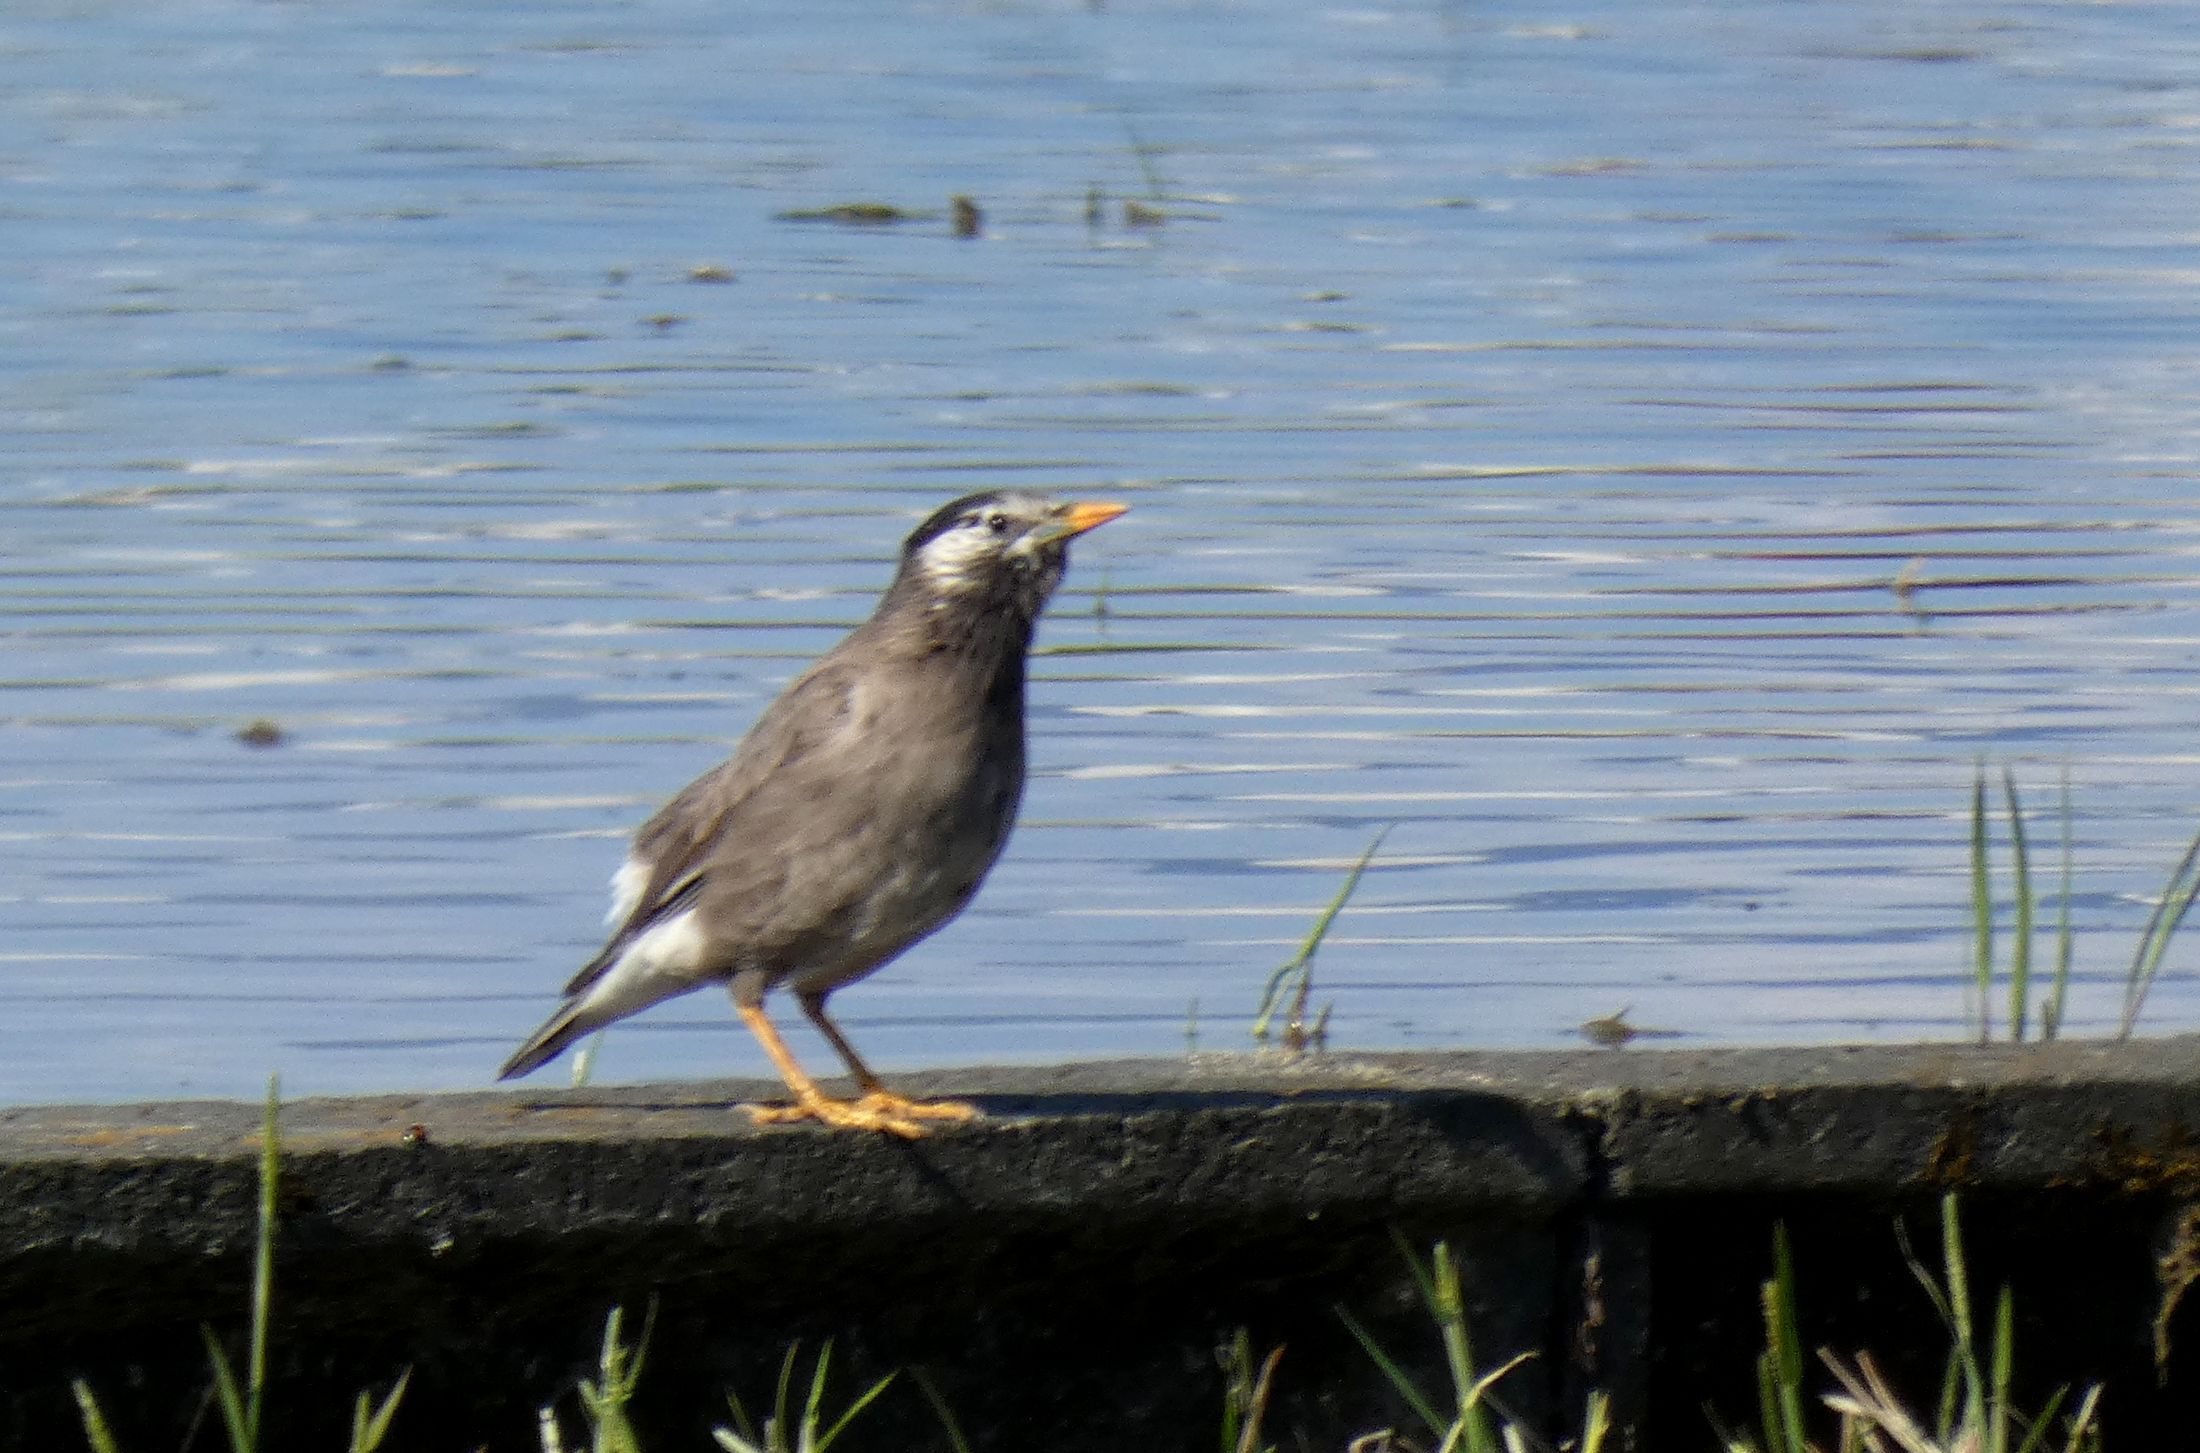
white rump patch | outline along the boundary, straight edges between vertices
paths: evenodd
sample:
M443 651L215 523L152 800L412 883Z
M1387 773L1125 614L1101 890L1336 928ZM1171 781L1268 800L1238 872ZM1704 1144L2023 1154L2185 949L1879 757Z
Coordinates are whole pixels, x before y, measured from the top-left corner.
M606 925L615 928L623 924L637 906L651 876L650 865L631 855L610 879L612 902L606 917Z
M617 1018L696 987L704 978L704 937L693 909L658 922L631 942L610 969L585 992L581 1008L590 1019L601 1021Z

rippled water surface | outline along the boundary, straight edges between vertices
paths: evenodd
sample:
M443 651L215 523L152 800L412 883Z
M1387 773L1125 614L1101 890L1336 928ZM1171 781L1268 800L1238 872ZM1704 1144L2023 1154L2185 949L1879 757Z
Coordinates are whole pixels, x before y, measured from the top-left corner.
M1614 1008L1708 1042L1934 1037L1964 1032L1967 800L1975 762L2013 766L2051 882L2064 771L2075 821L2076 1028L2108 1025L2147 905L2200 819L2195 383L2200 365L2200 12L2178 4L1102 3L145 3L12 6L0 20L0 421L8 440L0 585L0 1099L252 1093L271 1068L295 1091L478 1086L596 943L602 886L633 823L721 753L783 681L867 611L908 525L950 495L1006 483L1131 500L1135 512L1083 543L1036 663L1034 780L1012 852L965 919L836 1002L857 1042L890 1066L1239 1047L1257 992L1382 824L1397 824L1316 964L1344 1046L1546 1045ZM613 1030L598 1073L633 1078L763 1069L716 993ZM2200 1022L2187 943L2149 1005L2150 1027ZM780 214L863 201L924 214L890 226L791 221ZM984 207L982 236L953 236L951 194Z

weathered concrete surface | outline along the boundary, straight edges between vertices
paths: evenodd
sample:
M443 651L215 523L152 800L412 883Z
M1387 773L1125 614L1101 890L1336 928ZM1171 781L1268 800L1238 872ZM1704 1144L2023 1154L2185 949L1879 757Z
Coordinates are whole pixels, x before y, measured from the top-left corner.
M2051 1379L2109 1377L2117 1439L2191 1423L2180 1310L2171 1316L2170 1382L2156 1386L2151 1358L2159 1260L2191 1254L2174 1227L2200 1194L2200 1038L2121 1045L1325 1056L1293 1064L1238 1056L907 1076L900 1088L977 1098L989 1119L915 1144L796 1128L754 1129L732 1104L776 1087L741 1083L287 1103L274 1418L287 1439L339 1442L352 1390L415 1365L404 1447L534 1447L533 1408L570 1387L611 1304L659 1307L643 1411L667 1446L697 1446L728 1385L760 1403L788 1340L834 1335L850 1372L926 1367L981 1447L1210 1448L1221 1394L1211 1349L1237 1327L1288 1345L1272 1429L1324 1448L1405 1416L1331 1311L1340 1302L1425 1368L1438 1356L1391 1240L1447 1238L1462 1252L1482 1355L1542 1354L1506 1386L1529 1413L1563 1424L1589 1383L1613 1390L1640 1447L1703 1447L1706 1396L1744 1418L1771 1224L1786 1220L1797 1247L1810 1334L1908 1366L1938 1352L1930 1315L1894 1245L1892 1213L1907 1212L1920 1248L1936 1245L1932 1207L1941 1188L1964 1189L1978 1285L2017 1280L2026 1351ZM69 1377L90 1376L135 1447L175 1447L206 1386L198 1324L238 1328L255 1217L258 1106L189 1103L0 1110L0 1446L70 1446ZM865 1419L887 1448L941 1445L921 1399L889 1395Z

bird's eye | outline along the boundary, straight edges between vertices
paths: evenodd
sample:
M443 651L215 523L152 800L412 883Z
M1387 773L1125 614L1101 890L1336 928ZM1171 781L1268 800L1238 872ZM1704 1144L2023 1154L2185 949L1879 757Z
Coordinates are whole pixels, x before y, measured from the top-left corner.
M986 517L984 522L987 528L995 535L1004 535L1008 532L1010 525L1008 517L1003 513L997 511L991 513Z

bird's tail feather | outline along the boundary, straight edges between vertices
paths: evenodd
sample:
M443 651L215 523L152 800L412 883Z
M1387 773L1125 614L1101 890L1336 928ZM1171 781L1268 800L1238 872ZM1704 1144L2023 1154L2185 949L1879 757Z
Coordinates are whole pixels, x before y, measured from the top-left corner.
M500 1069L497 1077L500 1081L512 1079L529 1073L554 1058L575 1040L597 1025L597 1017L583 1015L584 1003L575 1000L564 1005L517 1049Z

